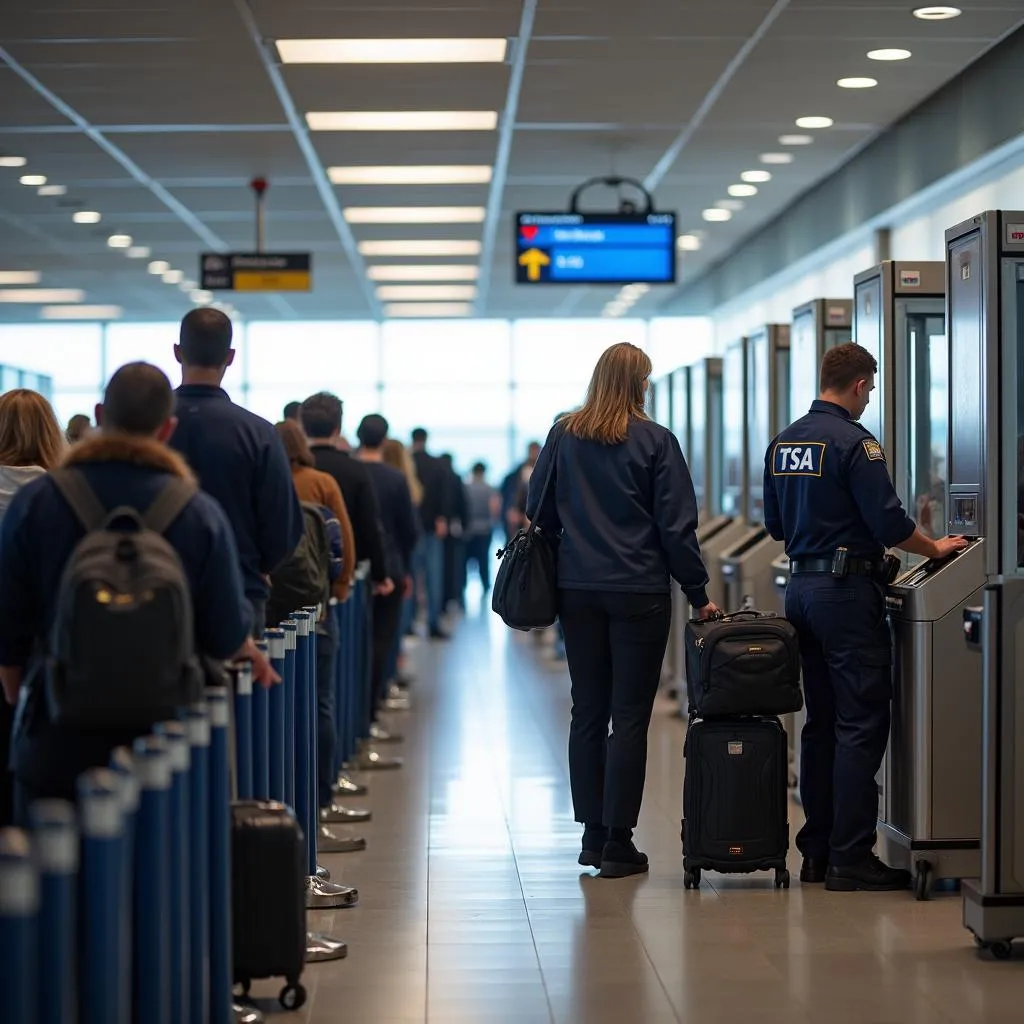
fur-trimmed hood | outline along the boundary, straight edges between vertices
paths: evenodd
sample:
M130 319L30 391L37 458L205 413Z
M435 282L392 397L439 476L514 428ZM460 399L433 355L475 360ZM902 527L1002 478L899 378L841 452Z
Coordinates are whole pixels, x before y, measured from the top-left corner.
M155 439L139 437L121 433L100 433L81 442L70 448L63 462L64 466L75 466L92 463L111 462L123 462L166 472L195 484L194 474L180 455Z

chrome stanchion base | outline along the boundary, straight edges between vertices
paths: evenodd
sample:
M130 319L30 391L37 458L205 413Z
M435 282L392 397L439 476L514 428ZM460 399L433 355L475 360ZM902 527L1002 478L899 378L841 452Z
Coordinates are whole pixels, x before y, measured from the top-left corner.
M308 932L306 943L306 963L313 963L330 961L342 959L347 956L347 943L319 933Z
M364 750L359 753L348 766L353 770L362 771L389 770L397 769L403 766L403 759L399 757L388 757L375 750Z
M306 905L308 909L334 909L353 906L358 902L359 894L356 888L322 880L314 876L306 876Z
M366 849L367 843L365 838L359 836L343 837L339 836L324 825L320 825L318 831L317 848L320 853L334 854L339 853L361 852Z
M324 881L331 881L331 876L330 871L325 866L317 865L316 872L316 877Z
M329 806L320 808L319 813L319 820L323 823L342 823L349 824L370 821L373 813L367 809L352 809L332 802Z
M370 725L369 737L372 742L381 743L398 743L404 741L404 737L400 734L390 731L376 722Z
M346 797L364 796L368 794L368 787L364 784L358 783L351 779L346 773L342 772L338 777L332 788L332 794L339 796Z
M232 1006L232 1013L234 1024L263 1024L265 1018L262 1012L257 1008L249 1004L235 1002Z

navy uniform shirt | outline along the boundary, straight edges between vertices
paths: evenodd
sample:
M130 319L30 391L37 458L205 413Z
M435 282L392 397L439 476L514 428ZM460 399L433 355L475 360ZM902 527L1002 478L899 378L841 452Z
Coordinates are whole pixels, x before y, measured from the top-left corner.
M847 547L850 557L879 561L885 549L908 540L916 526L904 509L892 483L881 446L866 428L854 421L845 409L828 401L815 400L807 414L789 426L771 442L765 457L764 486L765 524L773 539L784 540L789 558L831 558L837 547Z

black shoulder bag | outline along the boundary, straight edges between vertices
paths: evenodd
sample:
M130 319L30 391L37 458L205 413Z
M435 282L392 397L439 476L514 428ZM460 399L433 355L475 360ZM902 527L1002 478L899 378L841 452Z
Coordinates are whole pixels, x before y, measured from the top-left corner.
M559 537L536 529L536 517L524 532L521 528L512 540L498 552L499 564L492 595L492 610L511 628L524 631L552 626L557 616L557 564ZM542 510L556 468L559 442L556 442L538 500L537 515Z

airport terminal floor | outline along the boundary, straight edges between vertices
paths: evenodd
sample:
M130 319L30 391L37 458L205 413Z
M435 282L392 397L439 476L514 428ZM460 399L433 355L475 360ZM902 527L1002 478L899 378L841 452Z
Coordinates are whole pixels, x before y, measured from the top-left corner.
M576 864L580 832L572 818L565 750L569 706L567 673L534 635L511 634L478 598L448 645L416 645L413 709L390 718L403 736L404 770L372 774L373 822L360 828L370 841L366 853L322 857L336 878L360 887L360 905L337 912L311 912L311 926L349 941L348 960L306 967L309 1001L300 1014L275 1014L278 982L253 987L270 1019L385 1024L538 1024L542 1022L744 1024L1002 1024L1020 1017L1021 965L980 959L961 923L961 901L956 893L937 893L929 903L916 903L910 893L832 893L796 881L797 858L791 850L792 889L775 891L768 874L728 877L708 873L699 892L684 891L679 836L684 724L667 701L658 704L650 735L648 778L637 842L651 857L650 875L621 880L600 879ZM795 803L790 810L793 835L801 814Z

